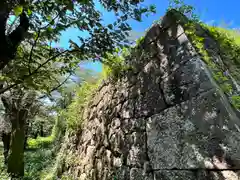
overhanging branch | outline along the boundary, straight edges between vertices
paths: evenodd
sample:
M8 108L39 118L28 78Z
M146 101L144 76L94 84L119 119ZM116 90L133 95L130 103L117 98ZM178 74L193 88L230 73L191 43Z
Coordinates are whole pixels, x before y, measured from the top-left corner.
M8 86L2 89L0 89L0 94L2 94L7 91L10 90L10 89L15 87L23 82L23 80L26 80L27 79L38 72L41 68L49 62L62 55L67 52L71 52L72 51L66 50L64 51L59 53L53 56L47 60L43 63L39 65L36 69L27 75L24 76L19 79L22 79L15 82L15 83Z
M54 91L58 89L64 84L65 84L72 74L70 73L66 79L60 83L55 87L50 90L49 94ZM42 95L44 96L40 96L39 99L45 98L47 95Z

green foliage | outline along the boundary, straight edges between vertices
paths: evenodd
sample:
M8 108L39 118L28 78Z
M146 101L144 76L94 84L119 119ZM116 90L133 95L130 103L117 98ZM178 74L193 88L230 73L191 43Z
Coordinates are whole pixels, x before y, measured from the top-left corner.
M189 18L188 23L184 23L183 25L185 29L185 33L189 36L193 44L196 49L208 66L212 73L214 78L222 90L226 94L230 97L230 101L234 107L238 108L240 107L239 102L237 96L233 96L233 82L229 75L223 74L229 71L230 74L238 81L240 80L239 71L239 67L240 63L239 59L240 49L240 36L236 32L232 30L228 30L221 28L208 26L200 22L198 18L194 13L194 9L190 6L186 5L180 0L173 0L173 6L169 9L175 9L181 12L186 15L190 13L190 16L186 16ZM200 24L203 29L204 29L217 41L220 46L220 54L219 54L223 61L222 63L216 61L211 57L209 56L209 52L206 50L204 37L200 37L202 36L197 34L197 28Z
M231 95L233 88L231 83L229 83L229 79L228 77L224 75L224 70L220 64L215 62L209 55L204 45L204 38L197 35L195 22L191 22L187 24L184 27L188 29L185 31L189 36L192 40L193 45L194 45L201 56L211 70L212 73L214 78L219 85L223 92L229 95ZM200 24L204 27L208 27L202 24ZM220 45L221 47L221 44Z
M204 29L205 27L210 33L213 38L218 42L220 50L220 56L222 57L223 63L221 66L222 71L228 71L228 75L229 73L238 82L240 82L240 61L239 57L240 53L240 35L236 33L236 31L224 29L223 28L208 26L204 25ZM236 109L240 109L240 106L239 95L233 95L233 87L232 83L224 82L223 86L221 83L221 88L230 95L230 101L232 104ZM227 79L225 75L225 81L229 80L233 80L228 76L228 78Z
M37 137L37 139L29 138L27 144L28 142L28 148L31 149L45 148L52 144L54 139L54 137L53 136L49 136L47 137Z
M25 153L25 175L22 180L32 180L32 179L36 180L45 179L45 177L49 170L49 168L54 166L56 156L59 149L61 145L61 137L59 137L64 128L64 124L62 124L61 119L62 118L56 118L55 125L53 129L52 128L52 132L51 136L45 137L39 137L36 139L30 139L28 142L31 149L27 149ZM0 165L1 163L0 169L1 173L0 174L0 179L10 179L3 162L3 156L0 156ZM3 148L4 147L0 146L0 152L2 155Z
M23 6L19 5L20 6L17 6L13 9L15 16L19 16L21 14L23 10Z
M21 179L26 180L38 180L42 179L41 177L48 168L54 165L54 160L56 155L56 151L53 150L55 149L45 148L39 148L41 149L37 149L25 152L25 176ZM0 179L5 180L11 179L10 175L8 174L3 162L4 161L3 156L0 156ZM1 146L0 146L0 152L2 155L3 151L3 147Z
M103 70L103 74L104 78L108 77L111 78L111 77L115 80L122 76L124 73L126 71L132 68L126 64L125 59L130 55L130 51L129 48L125 48L121 49L121 50L117 48L114 53L107 53L106 57L103 61L104 63Z
M133 19L140 22L144 14L148 15L156 11L155 6L151 5L148 7L144 6L141 2L132 0L130 1L118 1L98 0L99 5L103 7L105 11L113 12L116 20L109 25L102 21L102 14L95 5L96 2L92 0L88 1L76 1L68 0L64 1L56 0L45 0L43 1L19 1L3 2L2 7L6 6L9 11L13 11L17 17L19 15L27 14L26 18L31 21L31 26L25 31L29 30L24 39L20 38L22 43L18 47L17 52L11 52L17 55L14 61L7 62L7 66L1 76L7 86L0 90L0 94L10 89L19 85L32 89L36 89L48 93L60 84L57 79L57 77L72 73L81 60L100 60L96 56L106 57L108 53L112 53L116 47L124 47L129 45L127 38L131 29L128 20ZM77 37L69 41L69 50L53 47L52 44L58 42L62 32L70 28L76 28L82 32L88 32L88 37ZM6 23L2 21L1 27L5 27ZM8 18L9 14L6 12L3 16Z
M169 3L169 7L167 11L171 11L169 10L174 9L180 12L186 16L189 20L192 20L196 22L197 21L199 21L199 17L194 13L195 9L194 7L185 3L184 0L170 0Z
M136 40L136 46L138 46L142 44L144 40L144 36L141 37Z
M62 134L65 130L66 126L64 121L63 121L62 117L56 117L55 119L55 123L52 129L51 135L46 137L42 137L38 136L36 139L30 138L29 137L27 142L28 146L28 149L33 149L46 148L52 145L54 145L54 141L55 142L60 139L63 134Z
M10 84L6 88L10 86L15 85L14 87L23 87L26 89L32 89L40 91L43 93L50 93L52 89L53 89L64 81L59 81L59 77L73 73L75 66L79 63L79 59L69 53L61 49L55 48L51 48L50 46L44 45L37 43L34 48L27 42L20 46L19 47L14 61L12 61L5 67L1 76L4 80L6 84Z
M69 144L68 137L68 133L67 135L66 133L64 142L61 147L61 148L56 157L54 165L47 171L46 172L42 174L42 179L48 180L52 180L56 179L56 178L60 171L61 174L62 172L62 166L65 162L66 164L66 157L69 156L67 157L71 157L73 156L67 153L66 154L67 146L68 142Z
M240 35L238 34L234 31L233 30L229 30L217 27L208 26L204 25L204 26L210 33L219 44L220 46L220 55L222 58L224 65L223 63L223 67L225 67L225 69L228 69L232 76L238 80L239 82L240 80L240 61L239 57L240 51Z
M53 127L55 122L55 118L50 116L51 115L46 114L45 117L41 117L38 115L33 118L34 119L29 120L28 137L35 138L38 136L49 136ZM39 112L38 114L40 114Z
M89 102L90 98L91 98L93 93L98 86L99 82L92 83L84 82L80 87L76 89L76 96L72 103L68 106L65 112L63 112L63 116L66 118L67 122L67 127L69 130L74 129L81 127L81 124L83 120L82 118L83 112L84 109Z
M55 153L54 149L46 148L41 148L34 151L29 151L25 152L25 163L26 161L25 168L25 173L24 180L30 180L34 179L36 180L40 180L41 178L42 172L43 174L45 170L50 167L53 166L55 155L56 157L56 151Z
M236 109L240 109L240 96L239 95L235 95L231 97L231 100L233 105Z

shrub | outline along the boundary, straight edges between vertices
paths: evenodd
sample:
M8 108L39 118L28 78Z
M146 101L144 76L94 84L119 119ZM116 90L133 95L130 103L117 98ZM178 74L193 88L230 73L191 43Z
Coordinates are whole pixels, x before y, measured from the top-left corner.
M55 123L52 129L51 135L46 137L37 137L36 139L30 138L28 138L27 145L28 143L28 148L31 149L46 148L53 144L56 141L60 139L62 135L65 131L65 127L66 128L61 116L59 116L55 119Z

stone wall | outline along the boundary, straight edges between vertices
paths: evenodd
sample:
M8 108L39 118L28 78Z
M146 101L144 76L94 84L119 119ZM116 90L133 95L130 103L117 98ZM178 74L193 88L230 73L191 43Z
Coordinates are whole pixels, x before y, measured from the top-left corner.
M170 11L164 18L161 25L154 24L146 34L144 42L137 48L132 53L127 62L135 68L129 71L120 79L116 82L107 81L101 86L82 116L85 121L83 130L75 136L76 140L73 145L75 158L74 166L65 164L65 173L70 174L76 179L85 180L181 180L225 179L230 180L237 180L240 167L240 139L239 120L226 98L213 79L209 70L195 50L181 25L176 20ZM68 145L66 154L73 153Z

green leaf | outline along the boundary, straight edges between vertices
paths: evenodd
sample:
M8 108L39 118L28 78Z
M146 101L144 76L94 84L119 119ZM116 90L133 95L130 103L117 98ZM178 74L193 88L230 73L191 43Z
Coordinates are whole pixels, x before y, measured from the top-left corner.
M156 13L156 6L154 5L150 5L150 7L149 8L152 13Z
M53 28L49 27L47 28L47 32L52 32L53 30Z
M17 6L13 9L14 11L15 16L19 16L22 12L23 10L23 6L19 6L21 5Z
M32 15L32 11L29 9L28 8L27 13L29 16Z
M51 21L52 20L51 16L48 16L46 17L48 21Z
M35 40L36 40L38 36L38 33L36 32L33 33L34 39Z
M113 25L111 23L110 25L109 23L108 28L112 30L113 29Z
M50 20L50 25L54 25L55 23L53 19L51 22Z

